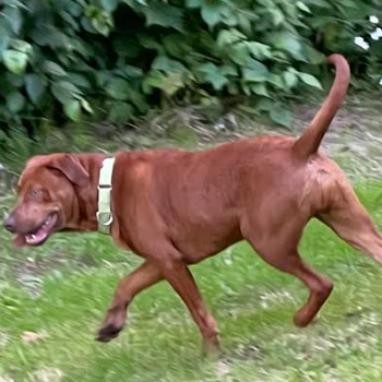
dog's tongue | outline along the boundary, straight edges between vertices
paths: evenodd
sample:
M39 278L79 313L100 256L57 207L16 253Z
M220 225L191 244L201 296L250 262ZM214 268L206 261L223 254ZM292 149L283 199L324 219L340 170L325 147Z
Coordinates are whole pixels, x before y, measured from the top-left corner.
M45 226L41 226L34 234L28 234L25 236L25 240L27 244L33 245L38 244L44 240L48 235L48 231L46 227Z
M15 236L13 240L13 245L16 247L22 247L26 245L26 240L24 235L20 234L19 234Z

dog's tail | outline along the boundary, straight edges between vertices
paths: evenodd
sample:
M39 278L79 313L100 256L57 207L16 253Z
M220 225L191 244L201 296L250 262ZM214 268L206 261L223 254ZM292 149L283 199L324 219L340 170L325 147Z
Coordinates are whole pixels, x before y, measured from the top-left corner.
M336 54L332 54L327 59L329 63L334 64L336 72L335 79L328 95L325 101L303 134L294 144L293 149L299 158L306 159L311 155L317 152L320 145L321 141L337 111L340 107L346 94L350 79L350 69L347 60L342 55Z

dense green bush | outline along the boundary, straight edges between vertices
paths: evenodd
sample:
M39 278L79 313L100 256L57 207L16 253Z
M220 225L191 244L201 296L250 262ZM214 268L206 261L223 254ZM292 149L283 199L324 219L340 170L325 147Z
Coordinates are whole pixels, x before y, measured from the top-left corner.
M325 70L322 53L342 52L350 59L357 75L378 83L377 77L381 75L382 43L375 43L367 53L354 44L354 36L367 34L373 27L367 19L371 13L382 18L380 0L307 0L301 1L279 0L101 0L3 0L0 16L0 54L2 63L0 67L0 123L6 136L17 124L30 128L40 124L41 118L50 119L56 124L62 124L67 119L78 121L87 113L89 118L105 119L118 124L124 124L135 116L145 114L150 107L171 102L204 102L212 95L223 96L252 95L258 111L268 113L275 122L287 125L290 118L283 100L304 86L321 87L319 80Z

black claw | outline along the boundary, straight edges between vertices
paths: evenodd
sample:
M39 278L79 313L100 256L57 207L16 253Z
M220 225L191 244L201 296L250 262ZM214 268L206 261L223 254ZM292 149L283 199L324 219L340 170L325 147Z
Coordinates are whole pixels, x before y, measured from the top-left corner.
M97 341L102 342L108 342L113 339L117 337L122 329L122 327L116 327L114 324L110 324L100 329L96 338Z

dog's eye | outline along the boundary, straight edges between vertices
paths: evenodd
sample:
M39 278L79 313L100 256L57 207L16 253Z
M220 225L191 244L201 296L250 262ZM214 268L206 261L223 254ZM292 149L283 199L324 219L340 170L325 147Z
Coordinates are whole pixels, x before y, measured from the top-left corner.
M34 199L38 199L40 198L42 194L41 190L37 189L31 189L29 192L29 196Z

